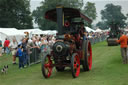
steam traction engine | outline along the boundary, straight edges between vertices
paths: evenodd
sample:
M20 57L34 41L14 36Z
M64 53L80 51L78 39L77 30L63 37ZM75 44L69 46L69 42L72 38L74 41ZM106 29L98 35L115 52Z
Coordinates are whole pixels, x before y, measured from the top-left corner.
M108 46L117 46L119 44L115 41L118 40L120 38L120 34L121 30L119 30L118 24L117 24L113 22L110 24L110 28L111 27L109 34L109 37L107 39Z
M70 8L57 7L56 9L53 9L46 12L45 17L45 18L55 22L57 22L58 26L58 34L56 36L56 41L52 47L52 51L48 55L47 53L43 56L42 63L42 73L45 78L47 78L51 76L53 67L55 67L57 71L64 71L65 67L71 67L72 75L75 78L79 76L80 70L80 65L82 65L84 71L88 71L91 70L92 64L92 50L90 41L86 39L84 39L84 37L80 35L79 31L81 22L74 22L74 18L81 18L91 23L91 20L87 17L83 15L80 11L76 9Z

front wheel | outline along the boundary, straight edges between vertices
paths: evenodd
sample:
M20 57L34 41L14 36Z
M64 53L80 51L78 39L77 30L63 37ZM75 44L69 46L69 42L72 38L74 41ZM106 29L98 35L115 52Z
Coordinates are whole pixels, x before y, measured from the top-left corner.
M52 68L52 63L51 56L50 55L46 55L43 57L42 64L42 73L45 78L49 78L51 76L52 70L53 66Z
M80 70L80 61L79 57L77 53L75 53L72 55L71 62L71 66L72 76L75 78L79 76Z

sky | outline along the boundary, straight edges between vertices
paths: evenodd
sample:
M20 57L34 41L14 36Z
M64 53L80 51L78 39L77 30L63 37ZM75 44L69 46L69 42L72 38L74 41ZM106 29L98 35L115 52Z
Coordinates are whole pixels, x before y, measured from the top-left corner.
M101 10L105 9L105 7L104 9L105 5L111 3L115 5L119 5L122 6L122 13L127 14L128 14L128 0L83 0L85 5L87 1L88 3L88 1L91 2L95 3L97 15L97 17L95 21L94 20L93 24L99 23L97 22L101 21L101 13L100 15ZM31 9L30 7L31 11L32 11L36 9L36 7L40 6L40 2L44 0L31 0L31 3L30 1ZM37 26L35 23L34 26Z

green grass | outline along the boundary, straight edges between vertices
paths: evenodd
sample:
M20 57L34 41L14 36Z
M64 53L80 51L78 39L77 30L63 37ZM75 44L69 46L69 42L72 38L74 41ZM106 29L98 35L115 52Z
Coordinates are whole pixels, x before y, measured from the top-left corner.
M0 74L0 85L128 85L128 65L126 64L127 65L122 64L122 59L120 53L120 47L118 46L108 47L106 42L102 42L92 46L93 50L93 63L92 70L88 72L83 72L81 69L81 72L78 78L72 78L72 75L70 69L68 69L63 72L56 72L55 68L54 70L51 77L49 79L45 79L42 75L41 70L41 64L39 64L33 65L27 68L23 69L22 70L18 69L18 65L12 65L12 58L13 57L4 55L3 57L0 57L0 66L2 66L6 64L9 64L9 69L7 74L3 75Z

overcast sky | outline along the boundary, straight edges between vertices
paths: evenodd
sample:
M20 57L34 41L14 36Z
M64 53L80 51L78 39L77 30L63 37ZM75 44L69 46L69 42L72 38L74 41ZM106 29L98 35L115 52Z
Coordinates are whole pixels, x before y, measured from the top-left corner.
M95 3L97 13L97 17L95 21L93 22L94 24L100 21L101 19L100 11L104 9L104 7L106 4L111 3L115 5L118 5L122 6L122 11L124 14L128 14L128 0L83 0L85 5L87 1ZM44 0L31 0L31 4L30 2L31 6L31 10L32 12L35 8L36 10L36 7L40 6L40 2Z

